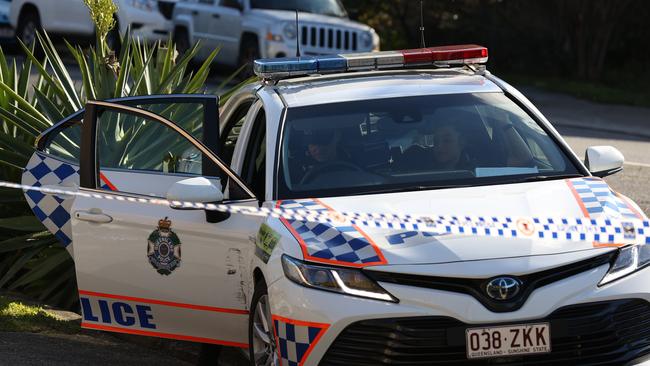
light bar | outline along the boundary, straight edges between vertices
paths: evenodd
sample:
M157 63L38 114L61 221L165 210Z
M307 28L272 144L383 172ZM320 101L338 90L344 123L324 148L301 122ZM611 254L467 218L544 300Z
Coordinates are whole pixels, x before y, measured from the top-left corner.
M397 51L390 51L329 55L313 57L299 57L254 60L254 70L257 76L267 79L281 79L287 77L314 74L335 73L368 70L422 66L440 66L474 64L482 64L488 61L488 49L478 45L455 45L453 46L445 46Z

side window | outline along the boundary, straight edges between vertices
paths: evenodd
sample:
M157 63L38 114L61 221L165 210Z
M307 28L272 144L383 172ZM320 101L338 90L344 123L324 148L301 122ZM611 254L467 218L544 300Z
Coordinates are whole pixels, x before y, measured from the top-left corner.
M195 138L202 141L203 135L203 122L205 110L203 103L148 103L146 104L134 104L133 106L137 108L146 110L157 114L175 123L189 133Z
M219 177L221 172L211 160L205 159L200 149L182 132L163 124L156 120L108 109L99 115L96 128L97 137L95 146L99 171L98 181L101 189L158 197L165 197L169 189L175 182L195 176L205 176L207 171L216 173L207 177L214 184L222 189L227 185L226 175Z
M242 9L242 4L240 0L221 0L220 3L221 6L226 7L238 9Z
M79 163L80 150L81 132L81 122L77 122L58 131L54 131L47 137L47 141L44 143L43 150L45 153L65 160L78 165Z
M219 151L221 152L221 159L230 166L232 159L236 144L240 135L242 127L252 103L253 102L245 102L237 108L237 110L230 116L229 120L225 122L224 130L222 131L220 144L221 144Z
M109 110L104 112L99 119L98 124L97 152L100 169L115 169L200 175L201 171L202 157L200 152L185 138L177 132L155 121L149 121L138 116L123 114Z
M265 186L266 168L266 119L264 110L262 108L256 117L246 151L242 171L242 178L252 189L255 194L260 200L264 200L266 188Z

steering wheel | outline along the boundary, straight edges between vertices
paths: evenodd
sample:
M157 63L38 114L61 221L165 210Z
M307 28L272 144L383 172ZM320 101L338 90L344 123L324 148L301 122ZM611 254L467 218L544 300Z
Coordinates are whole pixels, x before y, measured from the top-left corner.
M345 170L361 172L364 170L362 168L352 163L345 161L338 160L336 161L326 162L315 166L305 174L305 176L301 179L300 184L304 184L309 183L314 180L315 177L324 173L339 170Z

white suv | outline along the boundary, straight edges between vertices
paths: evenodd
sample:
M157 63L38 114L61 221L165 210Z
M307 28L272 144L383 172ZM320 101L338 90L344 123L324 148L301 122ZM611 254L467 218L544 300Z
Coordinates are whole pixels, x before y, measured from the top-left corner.
M213 48L220 47L219 63L234 66L250 63L257 58L271 58L296 55L296 45L298 40L303 55L314 55L340 53L365 52L379 50L379 37L371 27L348 19L346 11L338 0L310 1L262 0L180 0L174 11L174 23L175 39L181 50L194 42L201 41L204 46L198 58L205 59ZM296 9L299 13L299 30L296 29Z
M17 35L24 43L31 44L35 38L35 32L41 28L50 33L81 36L93 36L95 31L94 26L87 9L82 0L12 0L9 19ZM116 29L122 35L130 25L133 36L151 40L166 39L169 35L171 27L171 18L176 0L113 0L118 7L118 11L116 15L117 25Z

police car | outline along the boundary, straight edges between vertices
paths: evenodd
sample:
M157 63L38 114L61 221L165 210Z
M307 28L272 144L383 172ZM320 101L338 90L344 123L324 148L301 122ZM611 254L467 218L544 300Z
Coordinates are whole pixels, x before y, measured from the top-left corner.
M466 45L361 54L257 60L254 67L261 81L236 91L220 109L217 96L195 95L150 96L88 102L85 109L56 124L38 139L37 149L24 171L23 184L86 194L25 192L35 215L67 246L75 261L84 328L245 348L254 365L497 364L622 364L640 362L650 355L650 272L641 269L650 263L650 247L608 240L563 240L565 234L537 235L532 221L516 221L520 236L474 235L474 229L454 234L438 234L397 225L391 228L353 224L346 220L309 220L302 216L273 216L273 209L336 216L342 212L406 215L477 215L488 226L491 217L546 217L633 220L648 219L634 202L609 188L601 178L622 170L623 155L612 147L590 147L582 163L547 120L520 92L485 70L488 55L485 47ZM180 202L219 203L226 207L249 208L254 214L197 209Z

